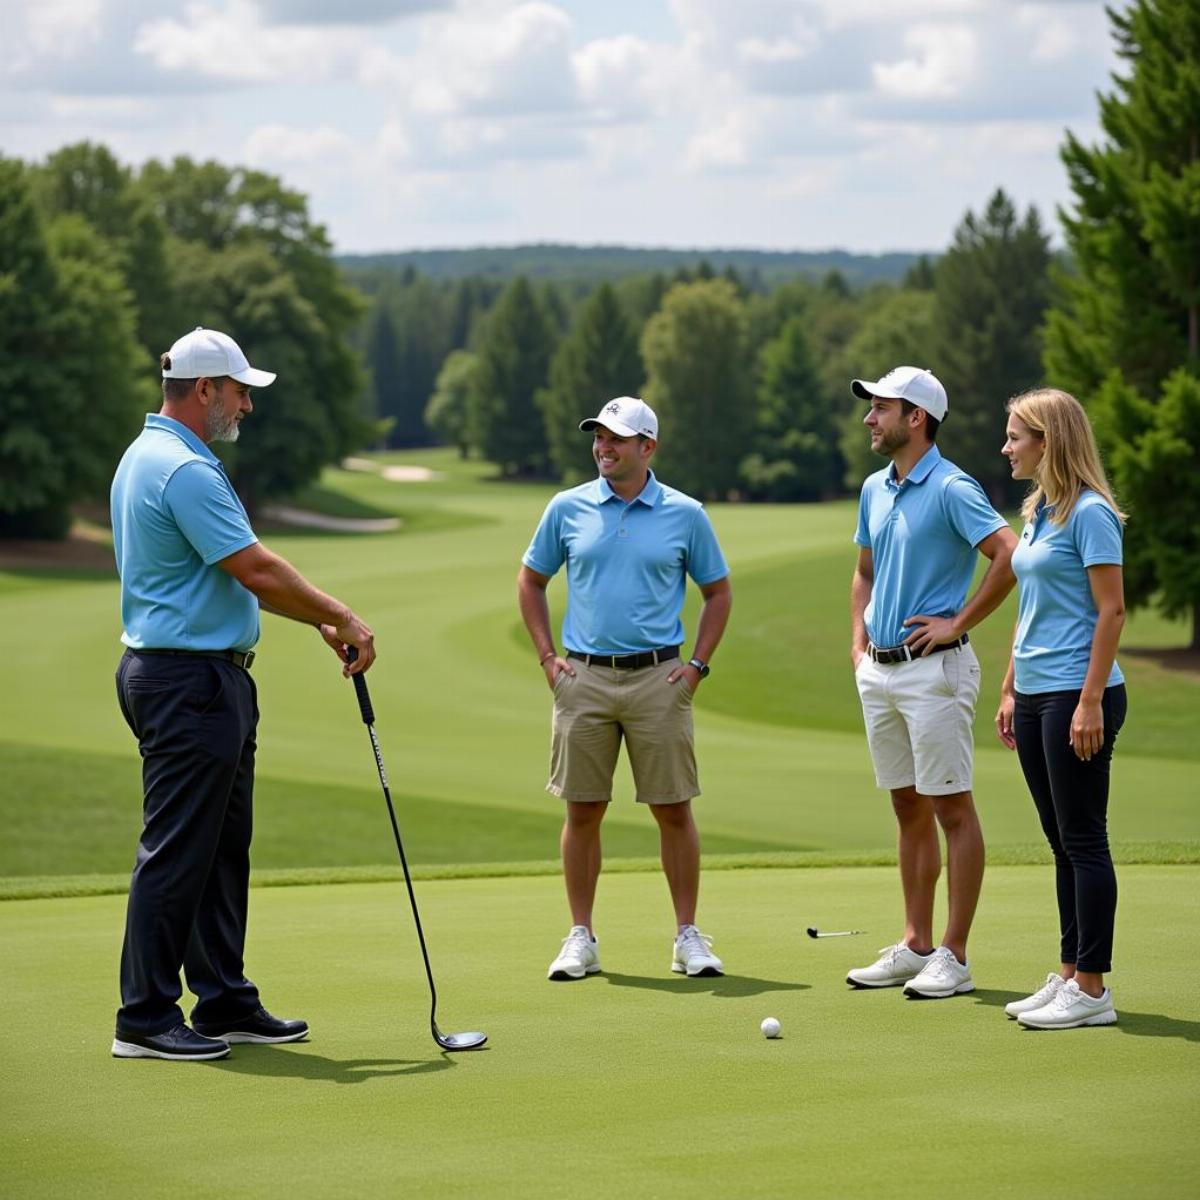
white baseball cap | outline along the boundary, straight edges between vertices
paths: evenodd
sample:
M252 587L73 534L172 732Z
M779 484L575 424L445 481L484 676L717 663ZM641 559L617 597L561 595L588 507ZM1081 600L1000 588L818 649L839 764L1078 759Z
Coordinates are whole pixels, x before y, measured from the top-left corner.
M169 365L162 370L163 378L189 379L230 377L239 382L254 387L267 387L275 381L277 374L251 367L245 355L235 341L225 333L199 327L176 341L167 353Z
M948 408L948 398L943 385L929 369L906 366L900 366L893 369L876 381L852 380L852 391L859 398L901 399L923 409L932 417L940 422L945 418Z
M579 427L581 431L590 431L600 424L620 436L629 437L641 435L658 440L658 421L654 412L642 399L626 396L616 398L607 403L596 417L581 421Z

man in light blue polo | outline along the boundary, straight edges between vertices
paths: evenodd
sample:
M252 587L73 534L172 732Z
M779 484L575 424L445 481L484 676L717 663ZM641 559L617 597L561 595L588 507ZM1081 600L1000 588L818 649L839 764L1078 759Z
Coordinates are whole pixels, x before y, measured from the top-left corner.
M163 404L122 457L111 488L111 517L121 590L124 653L117 672L118 701L143 756L143 828L130 887L120 975L122 996L111 1053L116 1057L203 1060L226 1056L231 1042L289 1042L307 1036L306 1022L273 1017L260 1003L258 991L243 971L258 708L251 667L261 609L313 625L343 661L348 645L360 652L347 674L367 670L375 656L372 631L345 605L311 586L290 564L261 545L209 442L237 440L241 420L251 412L250 388L271 385L275 374L252 368L235 342L222 332L198 328L177 341L161 359ZM189 1028L179 1007L181 967L197 1000Z
M556 495L548 505L523 560L518 579L519 607L554 699L550 791L567 803L561 849L572 927L548 973L550 980L578 979L601 970L592 918L601 861L600 825L608 805L621 742L626 744L639 803L647 803L659 826L662 861L673 903L676 927L670 969L691 976L721 975L724 967L695 925L700 871L699 839L690 804L699 791L693 744L692 700L725 628L732 603L728 569L707 514L699 502L659 482L649 468L658 438L658 420L648 405L635 397L618 397L579 427L592 433L598 479ZM700 588L703 603L692 657L680 663L684 629L680 618L688 577ZM560 655L552 637L546 590L551 579L565 564L568 592Z
M984 844L972 797L973 721L980 683L979 665L966 633L1001 603L1015 581L1009 562L1017 539L974 480L941 456L933 441L949 407L944 387L929 370L902 365L876 381L853 380L853 393L871 404L865 419L874 451L891 460L891 466L868 477L862 489L855 540L860 550L851 590L852 659L878 786L889 790L898 824L898 854L905 909L905 935L873 964L849 971L846 982L861 988L901 986L910 997L943 998L974 990L966 947L984 873ZM932 938L934 894L941 867L938 824L946 835L948 864L949 922L939 945ZM974 595L967 599L978 550L992 562Z

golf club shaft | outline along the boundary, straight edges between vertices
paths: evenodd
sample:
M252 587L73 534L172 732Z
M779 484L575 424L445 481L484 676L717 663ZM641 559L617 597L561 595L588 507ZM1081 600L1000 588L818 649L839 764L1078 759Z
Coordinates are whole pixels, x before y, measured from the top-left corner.
M359 673L352 676L363 722L367 727L398 853L401 863L431 996L431 1028L435 1040L440 1041L436 1024L437 994L410 872L405 853L378 739L373 727L374 713L366 681L363 674ZM355 647L347 647L347 657L350 662L356 661L357 653Z

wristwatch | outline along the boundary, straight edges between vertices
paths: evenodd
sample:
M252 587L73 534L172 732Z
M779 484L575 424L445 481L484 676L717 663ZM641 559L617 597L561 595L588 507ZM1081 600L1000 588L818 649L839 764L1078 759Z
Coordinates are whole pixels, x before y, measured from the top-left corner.
M710 673L711 668L702 660L696 657L693 657L688 660L687 665L692 667L698 671L702 679L707 677Z

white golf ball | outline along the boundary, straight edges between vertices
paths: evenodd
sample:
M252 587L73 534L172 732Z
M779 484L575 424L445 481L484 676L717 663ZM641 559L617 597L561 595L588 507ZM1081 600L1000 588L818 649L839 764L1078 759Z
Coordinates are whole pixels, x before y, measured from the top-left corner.
M779 1037L781 1030L781 1026L779 1020L773 1017L767 1017L761 1023L760 1029L765 1038L772 1039Z

